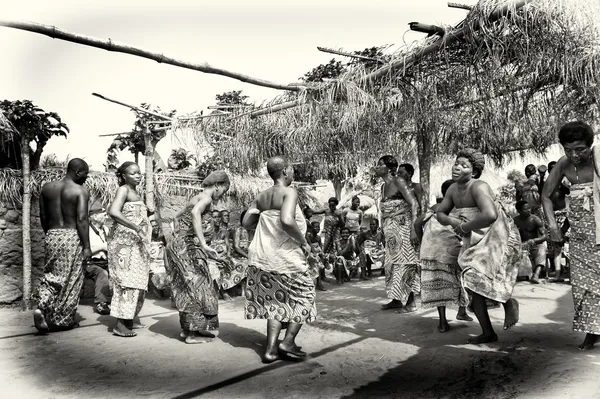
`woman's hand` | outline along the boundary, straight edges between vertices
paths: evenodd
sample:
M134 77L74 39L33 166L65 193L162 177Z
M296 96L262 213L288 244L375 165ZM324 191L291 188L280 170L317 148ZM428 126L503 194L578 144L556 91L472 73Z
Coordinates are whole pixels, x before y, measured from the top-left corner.
M218 252L213 248L209 247L209 246L205 244L203 245L199 245L200 247L206 254L209 258L219 261L220 259Z
M464 223L459 221L459 223L455 225L453 225L453 229L455 233L456 234L460 236L465 236L471 233L463 227Z
M410 240L413 245L418 245L420 241L414 225L411 228L410 236Z
M304 242L306 243L301 244L301 249L305 257L307 257L311 254L312 250L312 247L307 243L309 242Z

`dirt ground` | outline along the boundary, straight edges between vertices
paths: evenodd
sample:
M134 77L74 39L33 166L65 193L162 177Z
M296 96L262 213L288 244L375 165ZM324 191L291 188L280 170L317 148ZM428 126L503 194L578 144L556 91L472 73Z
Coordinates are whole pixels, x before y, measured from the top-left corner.
M383 277L371 281L346 284L340 287L328 285L329 291L318 294L319 321L302 329L298 341L310 355L305 361L281 361L268 365L261 364L260 355L264 348L266 322L262 320L243 320L243 298L220 303L221 330L219 339L209 344L187 345L179 340L178 314L170 306L170 300L148 299L141 313L142 321L149 325L135 338L120 338L110 334L113 318L94 314L89 303L80 305L81 327L70 331L41 336L35 335L31 313L8 309L0 310L0 379L3 389L2 398L196 398L542 398L600 398L600 347L585 353L576 349L584 335L571 331L572 303L569 284L546 284L535 286L523 281L517 284L514 295L521 303L521 320L513 330L502 332L503 308L489 310L500 338L497 343L478 346L465 344L468 337L480 333L477 322L454 322L455 309L447 310L452 330L444 335L437 332L437 311L433 309L402 315L380 309L380 304L385 303Z

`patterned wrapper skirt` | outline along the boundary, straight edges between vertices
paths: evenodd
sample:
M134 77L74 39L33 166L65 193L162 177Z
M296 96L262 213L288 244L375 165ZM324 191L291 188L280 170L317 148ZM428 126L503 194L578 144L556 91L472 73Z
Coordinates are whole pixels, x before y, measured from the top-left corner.
M405 200L389 200L381 204L382 220L382 227L386 242L385 251L385 277L387 297L405 303L411 293L419 294L421 290L419 259L415 248L410 241L410 234L412 221L410 207Z
M442 306L468 306L469 299L461 285L461 270L458 264L446 264L430 260L421 260L421 266L422 270L421 279L421 299L423 308L430 308Z
M37 307L44 312L46 320L50 327L69 328L76 326L75 317L84 277L82 250L77 230L73 229L52 229L47 232L45 238L45 256L44 275L33 298L38 303Z
M187 331L194 331L217 330L219 326L218 311L218 295L209 268L206 255L195 242L193 236L181 234L176 234L173 239L168 242L166 247L167 261L165 265L171 284L171 294L179 313L181 328Z
M309 268L305 273L285 274L263 271L254 266L249 266L247 272L247 286L246 290L245 319L273 319L282 322L307 323L315 321L317 313L315 300L316 296L314 282Z
M575 313L573 323L573 330L575 331L593 334L600 334L600 247L595 245L596 239L595 235L596 225L594 218L594 202L591 197L591 190L585 190L586 185L572 185L571 194L568 198L568 218L571 225L570 238L569 242L572 292Z

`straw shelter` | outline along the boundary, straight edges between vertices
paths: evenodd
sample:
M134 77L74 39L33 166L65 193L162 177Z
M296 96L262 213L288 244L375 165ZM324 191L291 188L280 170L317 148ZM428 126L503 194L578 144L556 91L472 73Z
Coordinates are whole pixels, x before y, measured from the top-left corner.
M192 128L201 135L214 138L217 152L234 160L241 170L253 169L264 159L276 152L288 154L299 161L339 168L371 163L384 153L392 153L401 158L408 153L417 153L421 183L428 189L430 168L436 157L453 152L461 146L474 146L484 151L495 164L501 164L511 152L518 155L529 149L541 153L555 141L557 126L574 118L590 120L598 115L600 48L600 2L575 0L482 0L469 11L464 21L454 26L436 27L420 42L405 46L394 52L382 66L355 63L338 79L309 86L298 92L284 94L253 112L222 119L207 119L181 122L180 126ZM416 30L427 31L423 24L410 24ZM216 137L218 133L232 138Z

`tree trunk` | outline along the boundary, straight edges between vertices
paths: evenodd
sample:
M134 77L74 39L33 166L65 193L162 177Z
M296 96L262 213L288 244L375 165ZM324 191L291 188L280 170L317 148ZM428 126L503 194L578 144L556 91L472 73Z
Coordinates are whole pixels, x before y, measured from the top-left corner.
M139 152L135 152L134 155L134 162L139 165Z
M341 179L337 178L334 178L333 180L333 184L335 193L335 197L339 200L337 201L341 200L341 194L344 184L344 183Z
M417 146L419 170L420 181L423 191L423 195L421 201L421 212L425 213L429 207L430 195L430 173L432 162L431 144L429 140L430 136L426 127L420 127L417 131Z
M30 166L30 153L29 140L25 137L21 137L21 144L22 170L23 183L22 226L23 271L23 310L31 310L32 272L31 245L31 228L30 217L31 213Z
M145 181L146 203L147 208L151 212L155 212L154 191L154 171L153 167L154 151L154 144L152 141L151 133L147 125L146 126L144 132L144 136L145 150L144 154L145 158Z

